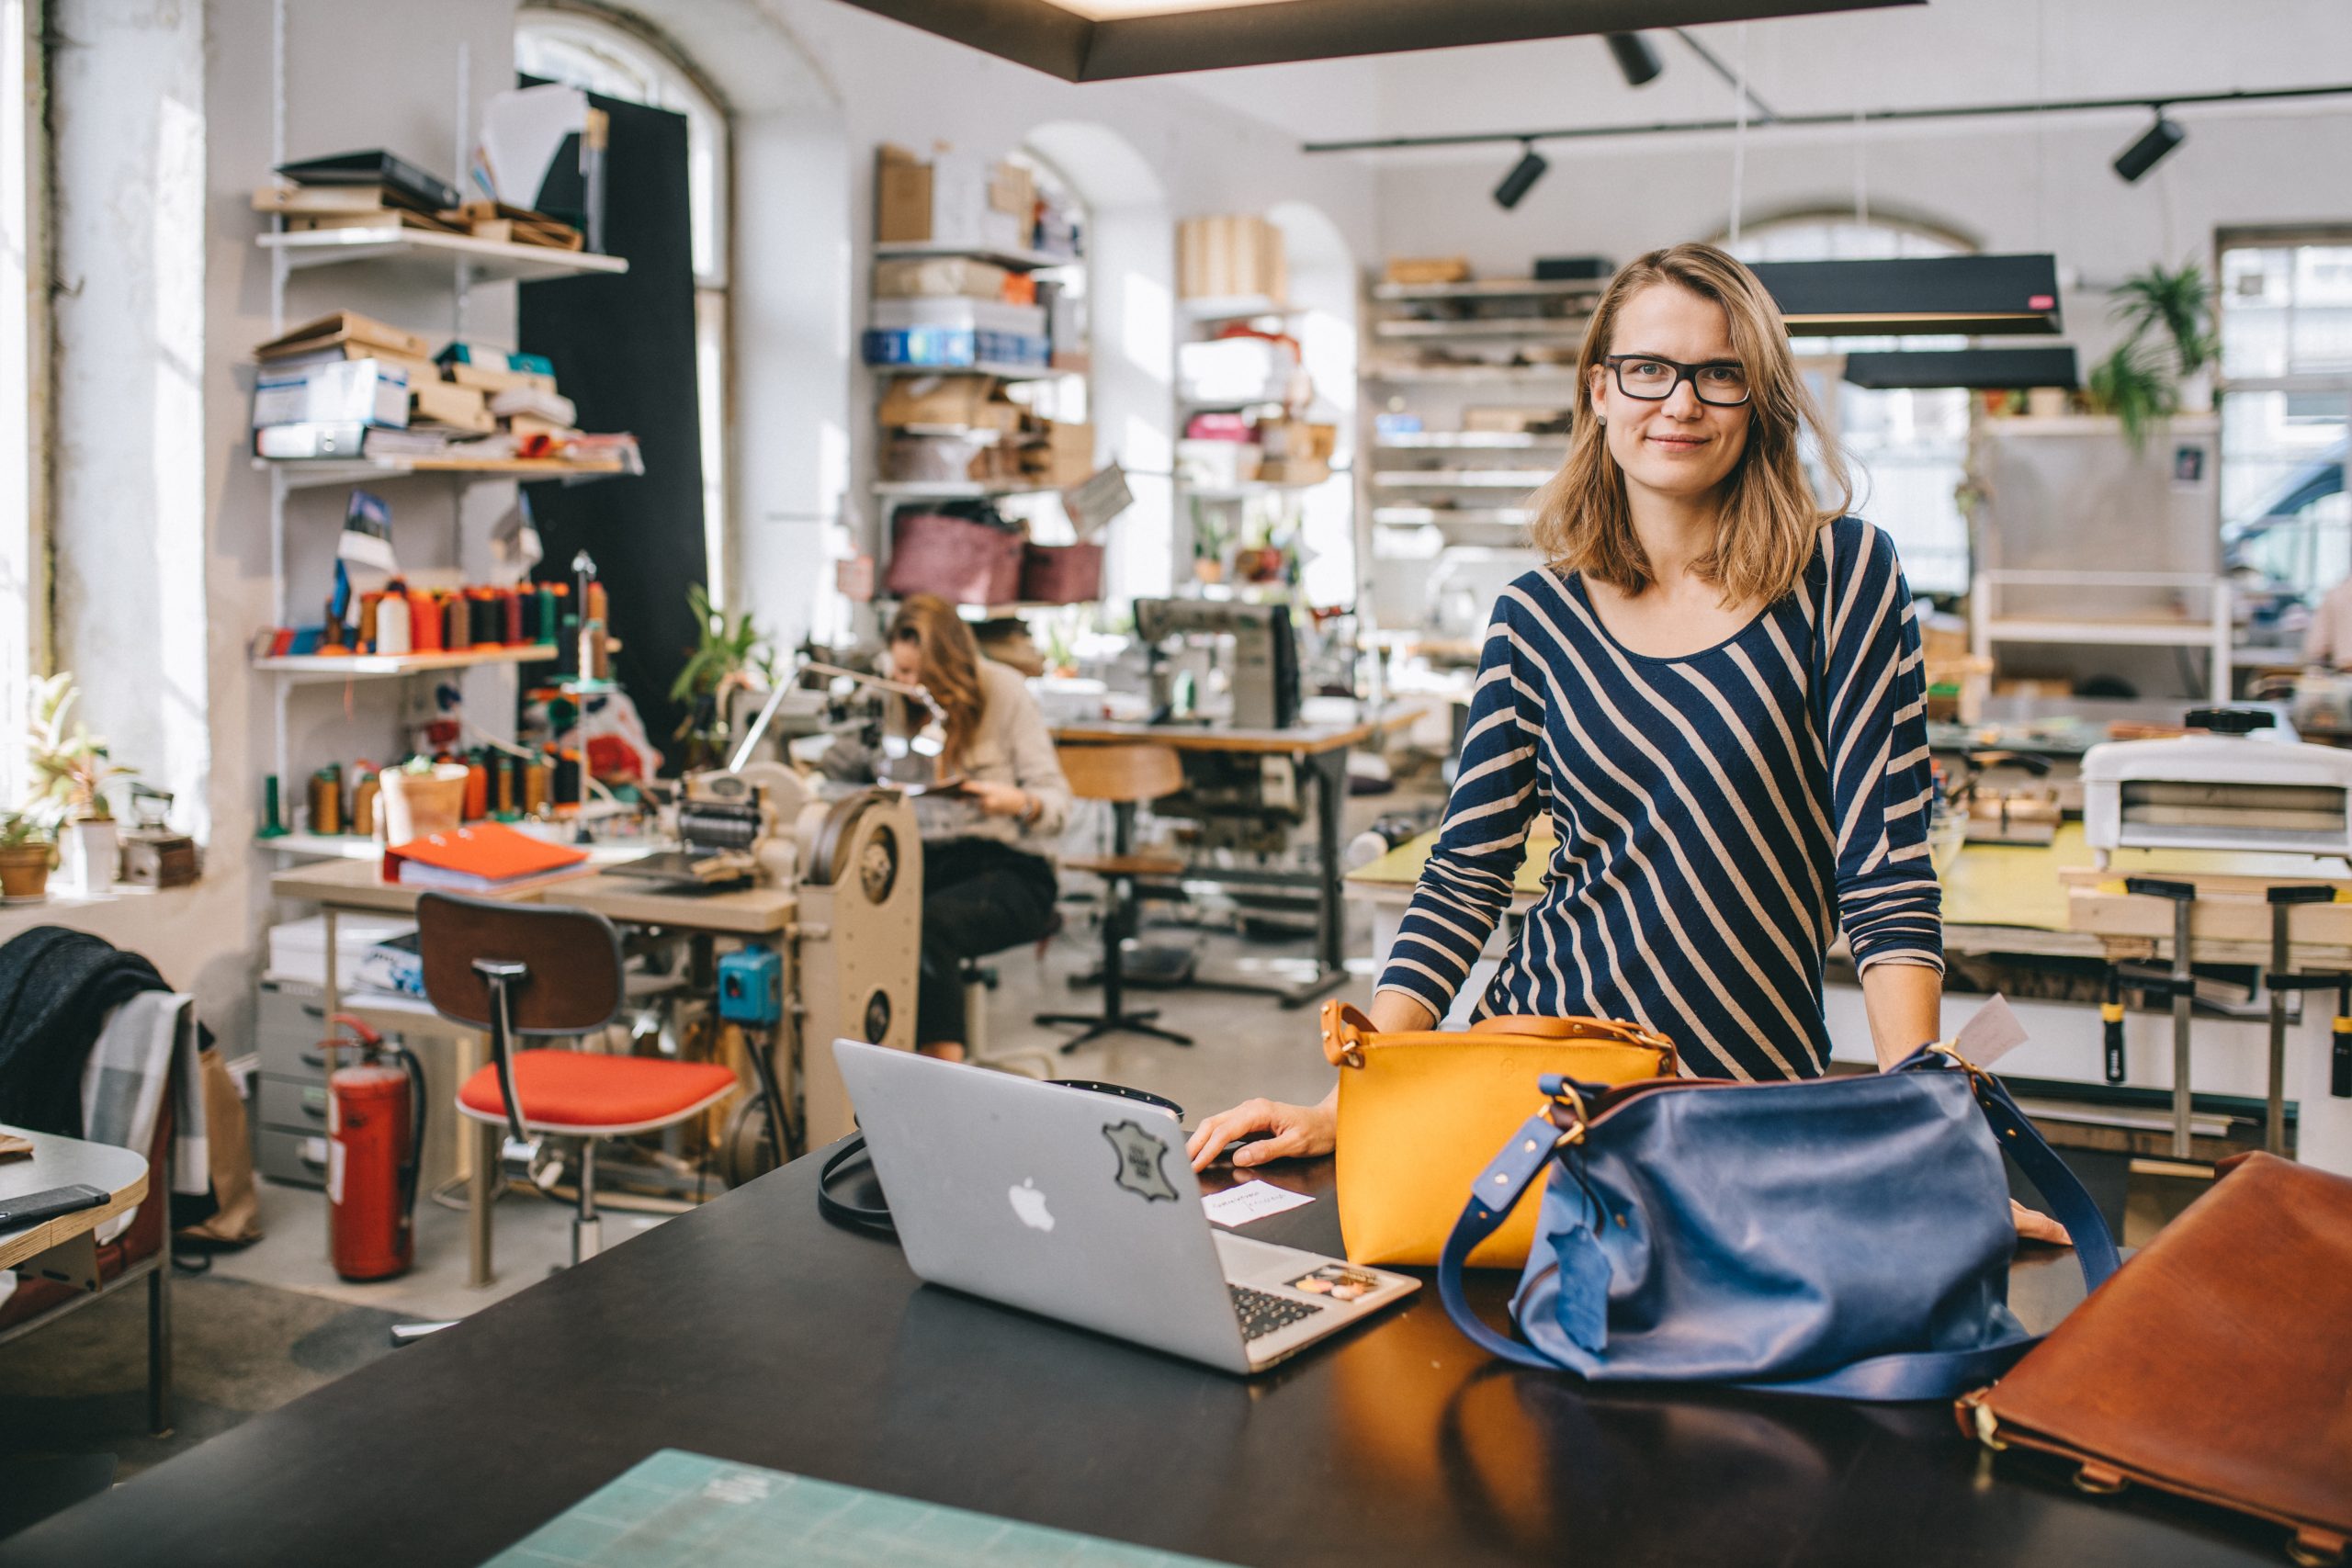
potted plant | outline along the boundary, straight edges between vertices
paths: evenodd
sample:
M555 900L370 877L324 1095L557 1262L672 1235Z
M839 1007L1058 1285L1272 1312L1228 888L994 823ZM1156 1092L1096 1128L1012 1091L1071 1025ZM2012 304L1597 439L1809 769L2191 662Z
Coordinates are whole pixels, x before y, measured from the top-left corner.
M729 688L745 683L753 673L771 685L775 678L775 652L748 613L733 617L711 604L705 586L695 583L687 590L688 604L698 628L698 641L670 689L671 701L687 705L673 738L686 742L688 770L720 765L728 732L724 699Z
M0 812L0 897L12 901L43 898L54 852L54 833L50 825L29 811Z
M2170 271L2159 264L2126 279L2116 290L2109 313L2127 329L2122 343L2090 371L2085 389L2095 410L2115 415L2134 452L2143 450L2149 430L2184 407L2210 404L2210 372L2219 356L2219 340L2211 326L2212 290L2202 270L2193 263Z
M72 716L79 696L69 671L34 682L28 757L33 777L29 808L57 826L67 878L85 896L103 892L114 883L119 867L119 832L105 791L112 783L135 776L135 771L112 763L107 743Z

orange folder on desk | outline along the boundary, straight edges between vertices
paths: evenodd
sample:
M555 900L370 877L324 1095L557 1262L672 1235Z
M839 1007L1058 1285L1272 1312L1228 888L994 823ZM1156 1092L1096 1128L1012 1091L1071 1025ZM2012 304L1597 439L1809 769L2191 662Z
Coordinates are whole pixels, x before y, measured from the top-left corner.
M484 822L451 832L438 833L387 849L383 864L384 879L415 886L457 892L485 893L509 889L531 882L549 880L586 868L586 851L543 840L494 822Z

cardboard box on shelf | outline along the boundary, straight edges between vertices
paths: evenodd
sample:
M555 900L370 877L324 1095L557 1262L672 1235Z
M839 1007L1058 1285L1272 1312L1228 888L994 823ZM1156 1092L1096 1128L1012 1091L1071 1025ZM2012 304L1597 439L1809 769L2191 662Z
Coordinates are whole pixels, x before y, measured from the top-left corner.
M1385 282L1401 285L1434 285L1465 282L1472 278L1472 269L1466 257L1389 258L1385 265L1384 277Z
M1030 211L1005 211L991 199L995 192L1012 193L1029 175L1008 165L991 165L981 158L940 146L927 162L908 150L886 143L876 151L876 238L878 243L923 243L1009 250L1025 249L1030 231Z
M1269 458L1261 465L1259 478L1265 483L1281 485L1306 485L1323 482L1332 476L1328 460L1315 457Z
M1038 437L1020 449L1024 471L1038 482L1065 489L1081 482L1094 471L1095 429L1091 423L1052 422L1045 423Z
M1255 435L1269 460L1297 460L1317 461L1327 463L1335 451L1338 427L1334 424L1295 420L1261 420L1255 427Z
M422 379L411 378L412 423L428 423L476 434L491 434L496 430L496 421L488 409L485 394L479 389L463 387L438 379Z
M1253 443L1221 439L1184 439L1175 443L1175 468L1178 479L1190 488L1204 490L1227 490L1258 479L1263 457L1263 449Z
M974 376L895 377L881 399L877 415L880 425L896 428L916 425L956 426L1012 433L1021 428L1023 410L1001 396L1002 383L989 378Z
M351 310L342 310L311 321L255 347L255 358L267 361L309 355L332 346L354 344L383 349L408 359L429 360L433 354L427 339Z
M1472 406L1463 409L1462 430L1471 433L1508 434L1560 433L1566 431L1570 411L1557 406Z
M1008 280L1020 276L1000 266L967 256L888 258L875 265L874 295L878 299L947 297L990 300L1006 299Z
M257 377L252 408L253 428L305 423L356 423L403 429L409 421L410 394L408 371L386 361L373 358L292 366L265 366Z
M1179 225L1179 293L1184 299L1261 297L1277 300L1286 299L1287 276L1283 231L1260 216L1246 214L1187 219Z
M537 372L502 368L487 365L459 362L448 364L446 367L450 380L457 385L478 389L492 394L517 388L535 388L552 394L558 389L554 377Z

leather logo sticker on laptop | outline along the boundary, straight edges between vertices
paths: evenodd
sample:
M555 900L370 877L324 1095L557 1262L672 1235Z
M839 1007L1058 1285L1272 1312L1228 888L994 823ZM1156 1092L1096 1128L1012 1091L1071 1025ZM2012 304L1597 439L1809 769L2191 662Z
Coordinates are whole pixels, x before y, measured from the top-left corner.
M1119 1156L1115 1179L1118 1186L1148 1201L1176 1201L1179 1196L1165 1172L1164 1162L1169 1149L1165 1143L1131 1120L1103 1126L1102 1133Z

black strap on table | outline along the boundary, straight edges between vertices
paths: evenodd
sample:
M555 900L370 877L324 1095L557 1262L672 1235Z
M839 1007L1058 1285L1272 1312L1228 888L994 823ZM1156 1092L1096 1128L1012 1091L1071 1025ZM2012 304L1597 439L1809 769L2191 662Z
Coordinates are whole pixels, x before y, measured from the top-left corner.
M872 1205L848 1203L834 1196L831 1190L840 1175L861 1161L871 1170L871 1160L864 1134L854 1134L827 1159L820 1173L816 1199L820 1215L832 1224L871 1235L895 1237L895 1225L887 1203Z

